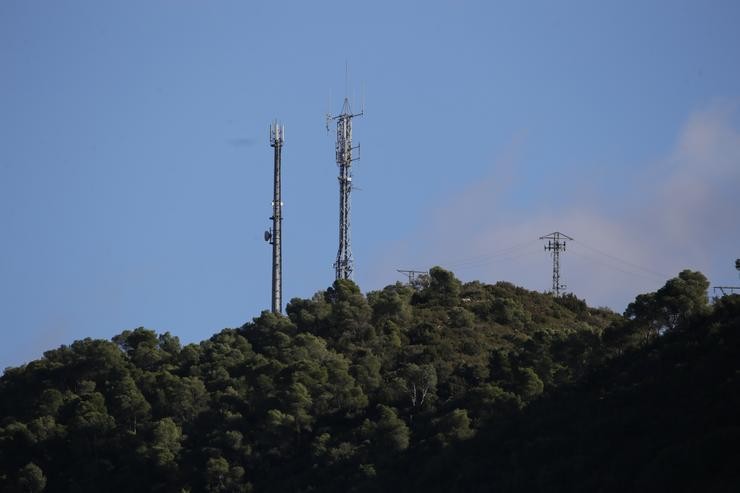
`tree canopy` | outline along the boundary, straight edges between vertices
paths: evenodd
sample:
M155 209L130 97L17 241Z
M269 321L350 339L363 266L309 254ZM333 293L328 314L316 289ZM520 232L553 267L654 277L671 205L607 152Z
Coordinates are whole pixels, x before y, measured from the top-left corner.
M200 343L182 346L176 336L143 328L127 330L107 341L86 339L46 352L43 358L6 371L0 379L0 490L21 492L110 491L448 491L735 491L740 484L736 470L740 400L740 295L708 302L707 281L700 272L684 271L655 292L638 295L623 315L591 307L573 295L555 297L506 284L462 283L450 272L435 266L423 283L410 286L398 283L364 295L352 281L341 280L309 299L291 299L284 317L265 312L237 329L225 329Z

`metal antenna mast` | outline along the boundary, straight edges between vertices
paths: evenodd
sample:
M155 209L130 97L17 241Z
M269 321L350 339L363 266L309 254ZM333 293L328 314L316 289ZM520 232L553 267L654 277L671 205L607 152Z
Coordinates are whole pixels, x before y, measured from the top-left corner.
M352 119L357 116L363 116L364 110L357 114L353 114L350 105L349 99L345 97L341 114L334 116L327 114L327 131L329 127L329 120L337 120L336 149L336 161L339 168L339 174L338 178L340 191L339 212L339 246L336 259L334 264L336 279L350 279L353 271L353 262L350 241L350 195L352 188L352 178L351 167L352 161L359 160L359 154L360 146L352 147ZM353 156L352 151L357 149L357 157Z
M273 200L272 204L273 210L273 214L270 218L273 224L271 229L265 232L265 240L269 242L272 246L272 286L271 309L273 313L280 314L282 309L282 245L281 240L282 226L281 175L281 153L284 140L284 127L276 121L270 125L269 139L270 141L270 146L274 148L274 181Z
M560 296L562 288L563 289L567 286L560 283L560 259L559 261L560 252L566 250L566 240L572 240L574 239L560 232L555 232L539 238L541 240L547 239L548 241L544 247L545 251L551 251L553 260L552 292L556 296Z

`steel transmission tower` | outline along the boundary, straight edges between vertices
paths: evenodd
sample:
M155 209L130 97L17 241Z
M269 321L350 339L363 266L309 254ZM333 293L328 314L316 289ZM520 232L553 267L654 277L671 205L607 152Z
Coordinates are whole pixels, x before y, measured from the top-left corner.
M408 269L396 269L397 272L404 275L408 277L408 284L414 286L418 278L428 275L428 271L424 271Z
M408 285L412 287L416 290L422 289L425 285L428 285L429 279L429 271L424 271L409 269L397 269L397 272L404 275L408 277Z
M352 187L352 176L351 167L352 161L359 160L359 152L360 146L352 147L352 119L357 116L362 116L363 111L357 114L353 114L350 105L349 99L345 97L341 114L334 116L327 114L327 131L331 120L336 120L337 124L336 143L336 162L339 168L339 174L338 178L340 191L339 204L339 246L336 259L334 264L336 279L350 279L353 271L353 263L350 240L350 198ZM353 157L353 152L357 148L357 157Z
M559 261L560 252L566 250L566 240L572 240L574 239L560 232L555 232L548 235L540 237L539 239L548 241L544 248L547 251L551 251L553 260L552 291L555 296L560 296L562 290L567 286L560 283L560 259Z
M272 285L271 308L272 312L277 314L281 313L282 307L282 245L281 241L282 231L282 214L281 187L281 153L284 140L284 126L281 126L278 122L274 122L270 127L269 137L270 145L274 150L274 177L273 200L272 205L273 209L272 222L272 228L265 232L265 240L269 242L272 246Z
M740 292L740 286L716 286L713 288L716 297L717 291L721 292L722 296L728 295L728 291L731 295L736 292ZM736 270L740 271L740 259L735 259L735 266Z

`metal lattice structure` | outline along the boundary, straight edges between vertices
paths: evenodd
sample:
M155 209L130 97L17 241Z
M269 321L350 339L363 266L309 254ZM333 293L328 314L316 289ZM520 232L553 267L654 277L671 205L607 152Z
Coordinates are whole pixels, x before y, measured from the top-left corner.
M284 127L277 122L273 122L270 126L270 145L274 150L274 176L273 201L272 203L273 213L271 218L272 222L272 228L265 232L265 240L269 242L272 246L272 285L271 308L272 312L278 314L282 312L282 246L281 242L282 232L282 208L283 204L281 200L281 154L284 141Z
M352 119L364 113L353 114L350 106L349 99L345 98L341 114L335 116L327 115L327 129L330 120L336 120L337 129L336 134L336 162L339 168L339 174L338 178L340 191L339 210L339 246L334 266L336 279L350 279L353 271L353 262L350 238L350 219L352 180L351 166L353 161L359 160L359 152L360 146L352 147ZM354 149L358 151L357 156L353 156Z
M721 293L721 296L726 296L729 294L733 294L737 292L740 293L740 286L714 286L713 289L715 298L718 298L717 292ZM736 270L740 271L740 259L735 259L735 266Z
M560 296L561 292L566 286L565 284L561 284L560 277L560 252L566 250L566 240L572 240L574 239L560 232L555 232L538 238L542 240L548 240L547 244L544 247L545 251L550 251L552 254L553 263L552 286L552 293L556 296Z
M406 276L408 279L408 285L412 287L417 290L428 284L429 280L429 271L425 271L409 269L397 269L396 271L401 274Z
M717 292L720 292L722 296L725 296L729 294L733 294L736 292L740 292L740 287L736 286L713 286L714 296L717 297Z

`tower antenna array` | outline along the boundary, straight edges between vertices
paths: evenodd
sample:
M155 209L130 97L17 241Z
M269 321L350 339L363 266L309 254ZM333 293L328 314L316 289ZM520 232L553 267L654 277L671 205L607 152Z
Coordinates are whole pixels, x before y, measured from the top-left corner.
M270 145L274 150L274 169L273 200L272 205L273 209L272 222L272 228L265 232L265 240L269 242L272 246L272 285L271 310L273 313L280 314L282 309L282 245L281 241L282 231L282 214L281 187L281 153L284 140L284 127L276 121L270 125L269 137Z
M336 120L337 131L336 136L336 162L339 168L339 174L338 178L340 195L339 200L339 246L334 266L336 279L350 279L353 271L353 263L350 240L350 196L352 188L352 174L351 167L352 161L359 160L360 156L360 146L352 147L352 119L357 116L362 116L364 111L353 115L350 105L349 98L345 97L341 114L334 116L327 114L327 131L331 120ZM353 156L353 150L357 150L357 157Z
M572 240L574 239L560 232L555 232L538 238L542 240L548 240L547 244L544 247L545 251L551 251L552 253L553 264L552 287L552 293L556 296L560 296L561 292L567 285L560 283L560 259L559 261L560 252L566 250L566 240Z

